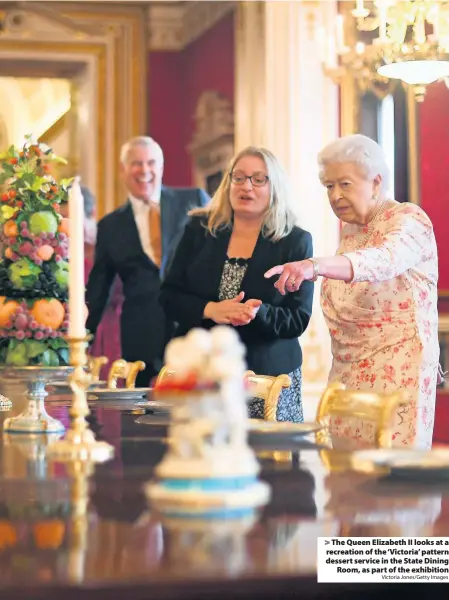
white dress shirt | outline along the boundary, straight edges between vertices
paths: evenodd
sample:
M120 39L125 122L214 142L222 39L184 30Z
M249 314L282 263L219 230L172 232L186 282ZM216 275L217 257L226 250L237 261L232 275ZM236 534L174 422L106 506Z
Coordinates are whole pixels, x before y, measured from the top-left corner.
M149 218L150 204L129 195L129 199L131 204L141 244L144 251L151 260L154 261L154 256L150 236ZM160 194L159 197L153 199L152 201L156 204L160 204Z

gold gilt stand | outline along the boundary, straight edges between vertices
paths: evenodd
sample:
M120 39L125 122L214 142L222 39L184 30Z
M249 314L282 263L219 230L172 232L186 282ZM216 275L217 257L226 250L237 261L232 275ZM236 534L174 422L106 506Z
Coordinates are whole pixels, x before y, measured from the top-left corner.
M72 404L70 411L72 419L70 428L64 439L57 441L47 448L47 455L55 460L89 460L93 462L104 462L113 457L114 447L103 441L97 441L86 420L90 412L87 401L87 392L92 380L92 375L86 371L87 361L87 349L90 337L83 338L69 338L70 358L73 371L69 377L69 382L73 393Z

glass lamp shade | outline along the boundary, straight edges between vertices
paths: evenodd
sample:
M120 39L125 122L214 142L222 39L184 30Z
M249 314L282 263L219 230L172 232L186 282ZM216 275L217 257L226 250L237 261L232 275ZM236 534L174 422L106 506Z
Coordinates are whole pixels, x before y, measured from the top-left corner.
M449 61L435 60L412 60L383 65L376 71L382 76L388 78L399 79L410 85L427 85L443 77L449 76Z

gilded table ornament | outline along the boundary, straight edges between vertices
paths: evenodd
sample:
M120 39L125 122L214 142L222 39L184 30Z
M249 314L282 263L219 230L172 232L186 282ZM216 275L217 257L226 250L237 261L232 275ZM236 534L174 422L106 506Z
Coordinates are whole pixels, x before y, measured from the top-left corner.
M71 426L64 439L57 442L48 448L48 455L58 460L63 459L74 459L91 460L95 462L103 462L112 458L114 450L111 445L103 441L97 441L86 420L86 416L90 413L87 401L87 391L91 383L91 374L85 371L87 363L87 348L89 341L89 337L85 338L69 338L70 360L74 370L69 379L73 395L72 404L70 412L72 418Z
M143 361L128 362L123 359L119 359L114 361L109 372L107 387L111 389L117 389L117 379L125 379L125 385L127 389L135 389L135 381L139 372L144 370L146 366Z

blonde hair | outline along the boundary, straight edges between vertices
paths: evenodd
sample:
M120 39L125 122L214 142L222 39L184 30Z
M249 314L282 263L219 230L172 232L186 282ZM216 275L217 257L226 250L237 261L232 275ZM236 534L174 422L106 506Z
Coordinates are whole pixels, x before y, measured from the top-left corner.
M262 234L267 238L277 241L286 236L291 232L296 221L296 217L291 207L290 188L287 175L275 155L267 149L260 147L249 146L233 157L212 200L206 207L191 210L188 215L207 217L207 229L211 235L215 236L219 230L232 228L233 211L230 202L231 175L235 166L240 159L247 156L255 156L261 158L265 163L269 179L270 191L269 207L265 216L262 228Z

